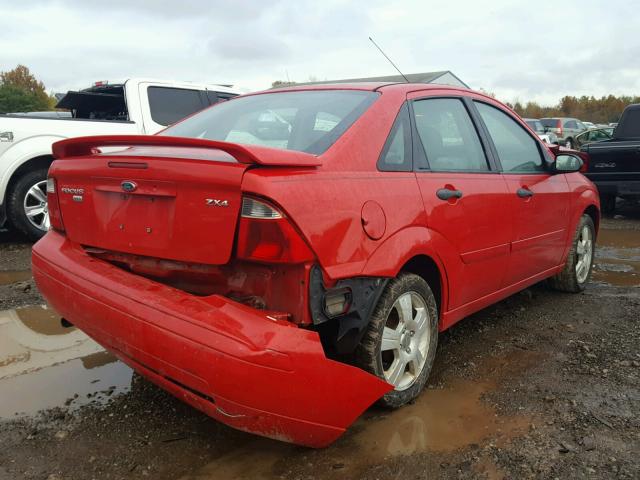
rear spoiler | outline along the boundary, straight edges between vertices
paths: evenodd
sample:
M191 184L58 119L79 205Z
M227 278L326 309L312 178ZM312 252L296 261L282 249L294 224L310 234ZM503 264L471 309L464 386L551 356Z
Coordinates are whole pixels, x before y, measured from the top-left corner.
M323 164L317 156L303 152L253 145L242 145L234 143L195 138L178 137L155 135L151 136L141 135L111 135L109 136L90 136L67 139L56 142L52 145L53 157L57 159L91 155L96 154L96 149L103 147L114 147L121 146L125 147L146 146L172 147L222 150L235 158L238 162L248 164L292 166L319 166Z

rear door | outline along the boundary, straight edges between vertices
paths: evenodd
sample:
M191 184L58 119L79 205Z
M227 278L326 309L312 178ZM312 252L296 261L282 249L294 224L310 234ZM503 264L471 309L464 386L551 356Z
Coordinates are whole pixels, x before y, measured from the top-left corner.
M410 95L413 126L414 160L417 178L427 216L428 227L446 240L456 253L457 261L448 266L447 274L450 286L449 309L455 309L494 292L500 288L508 262L510 241L512 233L505 204L508 194L506 183L495 167L490 150L475 125L469 110L469 99L462 97L422 97L419 92Z
M513 232L510 261L503 286L508 286L524 280L553 268L560 263L566 242L569 209L570 205L569 187L565 175L553 175L548 172L542 144L513 116L497 106L477 100L474 103L491 142L491 147L502 169L502 175L506 182L509 194L503 206L512 212L513 217L505 220L513 224Z

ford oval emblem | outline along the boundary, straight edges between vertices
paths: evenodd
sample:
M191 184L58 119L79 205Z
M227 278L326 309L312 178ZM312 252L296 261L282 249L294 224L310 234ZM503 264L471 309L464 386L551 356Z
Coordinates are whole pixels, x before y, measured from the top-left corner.
M128 181L125 181L121 182L121 186L122 190L129 193L134 191L137 189L137 185L135 182L126 180Z

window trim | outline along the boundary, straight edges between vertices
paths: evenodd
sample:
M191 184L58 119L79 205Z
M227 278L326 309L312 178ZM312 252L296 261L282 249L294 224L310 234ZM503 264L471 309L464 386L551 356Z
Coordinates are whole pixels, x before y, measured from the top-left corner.
M470 173L475 174L496 174L500 173L499 166L495 160L495 157L485 133L478 123L475 110L469 107L469 102L473 100L465 95L448 94L446 95L427 95L409 100L410 120L412 128L413 160L414 172L450 173L452 174L459 173L466 174ZM459 100L468 114L475 131L478 136L488 166L488 170L474 170L470 169L454 170L432 170L429 164L428 159L418 132L415 122L415 113L413 107L414 102L431 100L432 99L452 99Z
M411 120L411 114L407 100L401 106L395 118L378 159L376 165L377 170L381 172L413 172L414 170L413 128ZM388 152L393 142L396 133L401 124L406 127L404 133L405 155L409 155L409 165L401 169L388 169L382 168L387 164L382 161Z
M482 127L494 156L499 172L506 175L533 175L550 174L550 164L552 161L546 153L546 149L543 147L542 142L537 136L535 137L524 127L519 119L506 110L489 102L474 98L470 99L471 107L477 116L478 121ZM514 121L523 131L529 138L533 139L537 147L539 155L541 159L544 170L535 172L517 171L505 171L499 156L497 149L489 132L488 128L475 104L481 103L498 110L506 115Z

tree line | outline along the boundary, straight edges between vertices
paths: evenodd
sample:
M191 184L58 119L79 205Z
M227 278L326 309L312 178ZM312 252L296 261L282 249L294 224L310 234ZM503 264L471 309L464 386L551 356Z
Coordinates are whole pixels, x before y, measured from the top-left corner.
M522 103L518 101L507 104L520 115L525 118L564 117L572 117L591 122L607 124L613 122L618 122L623 111L626 106L633 103L640 103L640 96L619 96L610 95L599 98L592 96L583 96L579 97L571 96L563 96L555 106L542 106L535 102Z
M53 110L57 102L55 98L51 95L47 94L43 82L36 79L26 66L22 65L18 65L14 69L0 73L0 113L43 111Z

